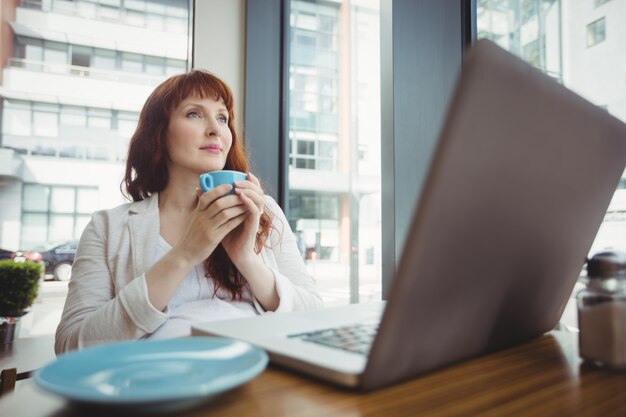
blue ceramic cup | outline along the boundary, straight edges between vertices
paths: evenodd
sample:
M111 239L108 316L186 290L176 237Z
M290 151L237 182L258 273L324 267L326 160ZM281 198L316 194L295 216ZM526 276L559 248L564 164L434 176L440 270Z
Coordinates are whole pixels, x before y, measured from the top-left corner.
M205 192L217 186L224 184L229 184L233 185L233 188L230 193L234 193L234 184L237 181L246 180L246 174L238 171L226 170L222 170L218 171L208 172L200 175L199 180L199 184L203 192Z

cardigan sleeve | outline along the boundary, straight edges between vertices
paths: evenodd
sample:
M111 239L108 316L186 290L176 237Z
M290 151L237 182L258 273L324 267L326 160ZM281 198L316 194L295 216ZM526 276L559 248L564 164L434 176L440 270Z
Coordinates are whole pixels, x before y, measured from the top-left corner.
M105 225L107 217L102 211L94 215L81 236L72 270L72 277L68 286L68 292L60 323L56 331L55 350L58 354L67 351L102 343L141 338L153 332L168 319L167 310L162 312L154 308L148 298L147 285L143 274L132 279L121 288L115 287L123 282L116 280L109 268L108 258L127 254L109 253ZM126 266L130 275L131 265Z
M318 292L315 279L309 272L298 249L295 237L282 210L269 195L266 199L266 207L273 216L273 227L270 233L269 244L261 253L265 263L273 273L279 298L279 305L276 312L285 312L321 308L323 307L323 302ZM265 311L255 298L255 306L260 313Z

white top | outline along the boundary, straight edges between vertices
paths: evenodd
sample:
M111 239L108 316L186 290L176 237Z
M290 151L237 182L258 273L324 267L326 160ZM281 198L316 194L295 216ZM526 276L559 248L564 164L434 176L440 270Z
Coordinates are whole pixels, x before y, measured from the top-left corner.
M157 339L190 335L190 323L244 317L257 314L254 304L254 297L248 286L244 287L243 299L239 301L230 301L228 292L220 289L214 297L214 284L213 280L204 276L204 265L197 265L184 279L168 303L169 317L167 321L148 337ZM160 236L155 246L154 263L173 248Z
M267 313L248 290L242 303L235 303L210 297L212 289L206 278L198 279L199 270L193 270L164 311L156 310L149 300L145 274L168 248L161 243L158 249L160 224L157 193L147 199L96 212L82 234L77 250L64 309L56 334L55 349L57 353L97 344L141 338L182 336L189 333L190 323L196 320L205 321L215 319L231 318L236 314L245 315ZM296 244L296 240L281 209L271 197L266 196L265 209L273 215L269 238L260 252L261 258L274 275L279 301L276 313L319 308L323 306L315 281L306 268Z

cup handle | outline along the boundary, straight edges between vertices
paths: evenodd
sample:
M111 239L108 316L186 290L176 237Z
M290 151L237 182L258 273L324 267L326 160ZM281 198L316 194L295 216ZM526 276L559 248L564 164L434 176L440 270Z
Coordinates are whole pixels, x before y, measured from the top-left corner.
M212 176L208 175L201 175L200 178L200 186L203 192L205 192L213 188L213 180Z

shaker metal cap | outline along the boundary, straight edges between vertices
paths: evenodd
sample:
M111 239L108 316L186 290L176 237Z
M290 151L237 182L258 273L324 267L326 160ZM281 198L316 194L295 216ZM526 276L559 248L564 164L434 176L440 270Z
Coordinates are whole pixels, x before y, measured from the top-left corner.
M587 261L587 273L590 278L606 278L615 277L626 278L626 253L619 251L606 251L595 254L592 258Z

